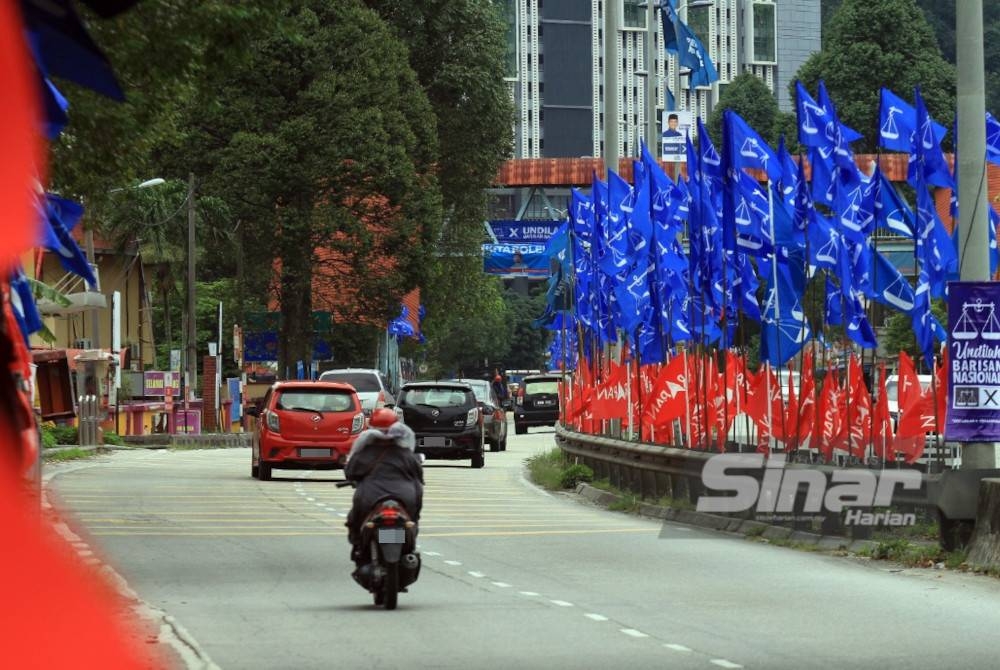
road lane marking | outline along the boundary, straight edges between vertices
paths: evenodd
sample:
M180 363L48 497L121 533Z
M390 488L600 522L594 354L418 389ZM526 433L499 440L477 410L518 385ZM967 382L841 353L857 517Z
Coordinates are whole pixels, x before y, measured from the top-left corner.
M691 652L692 650L686 646L674 643L665 643L663 646L672 650L680 652Z
M511 586L512 585L502 582L498 582L494 581L496 582L491 582L492 584L493 585L499 588L510 588Z
M482 573L474 571L469 571L468 574L473 577L477 578L481 578L485 576L484 573Z
M550 535L581 535L611 533L658 533L660 528L652 529L594 529L572 530L550 530L517 532L513 531L500 531L427 533L421 532L422 537L504 537Z
M454 566L458 566L462 565L461 562L452 560L445 560L444 563Z
M428 556L441 556L441 554L437 552L430 551L427 551L423 552L423 555Z
M584 616L592 620L601 622L608 621L608 618L602 615L594 613L588 613L584 615Z
M520 591L519 593L522 595L529 597L536 597L540 595L540 594L536 592L526 591Z
M637 638L644 638L648 637L648 635L637 630L628 628L624 628L619 631L629 636Z
M575 606L571 603L566 601L558 600L550 600L551 603L561 607L572 607Z
M709 662L715 665L725 668L730 669L736 669L743 668L743 666L724 659L714 659Z

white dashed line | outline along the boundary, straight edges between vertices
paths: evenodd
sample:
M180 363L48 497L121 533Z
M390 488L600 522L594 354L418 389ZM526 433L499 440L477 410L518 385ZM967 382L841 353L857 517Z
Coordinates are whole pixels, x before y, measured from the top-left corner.
M691 649L683 645L672 643L667 643L663 645L663 646L672 650L680 652L691 652Z
M460 566L462 562L451 560L446 560L445 563L449 565L456 566Z
M720 667L731 669L735 669L742 668L743 666L724 659L714 659L709 662Z
M499 588L510 588L511 586L512 585L502 582L491 582L492 584L493 585Z
M314 502L316 498L308 497L306 499L307 502Z
M625 628L626 629L620 629L620 632L629 636L637 638L643 638L648 637L648 635L637 630Z
M314 504L318 507L324 508L326 504L319 502L315 503Z
M428 556L440 556L441 554L437 552L430 551L427 551L423 552L423 555Z
M566 601L558 600L550 600L550 602L558 606L565 607L571 607L575 606L573 604Z
M601 622L608 621L608 618L602 615L594 613L588 613L583 615L592 620Z
M481 578L485 576L483 573L473 571L469 571L468 574L473 577L477 578Z
M538 592L523 591L518 592L522 595L529 597L536 597L540 595Z
M347 515L348 514L339 512L336 514L340 517L346 518Z

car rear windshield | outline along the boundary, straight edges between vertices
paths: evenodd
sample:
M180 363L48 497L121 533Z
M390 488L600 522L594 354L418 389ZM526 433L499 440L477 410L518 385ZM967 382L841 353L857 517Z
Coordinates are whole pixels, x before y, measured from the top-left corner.
M321 377L322 381L338 382L348 384L354 387L357 392L362 393L371 392L378 393L381 389L377 376L370 373L348 373L324 373Z
M401 402L411 405L425 405L437 407L457 407L475 404L475 396L471 391L449 388L422 388L404 390L401 397Z
M559 380L539 380L535 381L525 381L525 395L540 394L557 394L559 389Z
M485 402L488 401L488 387L484 384L470 383L469 385L471 386L474 392L476 399L479 401Z
M354 400L352 394L339 391L331 391L327 389L294 389L280 392L275 409L295 411L293 410L316 412L346 412L354 409Z

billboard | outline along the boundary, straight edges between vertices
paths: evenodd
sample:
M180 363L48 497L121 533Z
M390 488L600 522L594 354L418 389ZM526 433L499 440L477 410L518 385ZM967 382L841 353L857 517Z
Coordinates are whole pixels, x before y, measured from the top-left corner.
M693 113L689 111L664 111L662 119L661 151L663 162L685 162L687 158L686 153L686 136L695 134Z
M1000 282L948 282L948 392L945 425L945 439L963 442L1000 442L1000 316L996 312L1000 299Z

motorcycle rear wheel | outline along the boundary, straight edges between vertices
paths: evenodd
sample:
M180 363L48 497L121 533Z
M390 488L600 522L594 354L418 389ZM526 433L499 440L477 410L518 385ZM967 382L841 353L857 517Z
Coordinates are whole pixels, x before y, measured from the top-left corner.
M393 610L396 608L399 588L399 568L398 564L392 564L387 567L382 586L382 593L384 601L384 607L388 610Z

